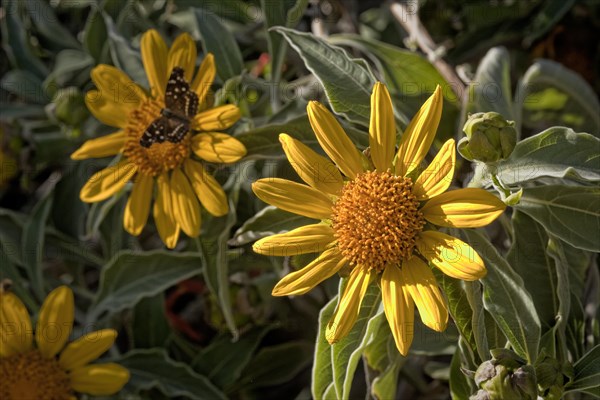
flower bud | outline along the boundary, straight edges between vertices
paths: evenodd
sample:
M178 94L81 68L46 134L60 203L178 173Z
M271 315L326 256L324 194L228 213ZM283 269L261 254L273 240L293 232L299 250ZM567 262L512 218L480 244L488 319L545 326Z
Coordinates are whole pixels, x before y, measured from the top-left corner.
M505 120L501 115L495 112L490 112L486 113L477 113L470 115L463 128L466 137L461 139L458 144L458 150L463 157L471 161L475 160L487 163L493 163L506 158L512 153L516 144L517 133L514 127L514 122Z
M522 359L515 355L512 358L510 352L505 351L500 354L497 354L498 358L494 357L492 360L486 361L479 366L475 374L475 382L480 389L475 395L471 396L471 400L487 399L491 400L512 399L534 400L537 399L537 387L535 371L531 365L523 365Z
M60 89L56 94L53 101L54 105L54 114L57 120L71 127L77 127L88 117L89 113L86 107L83 94L77 88L71 87L70 88Z

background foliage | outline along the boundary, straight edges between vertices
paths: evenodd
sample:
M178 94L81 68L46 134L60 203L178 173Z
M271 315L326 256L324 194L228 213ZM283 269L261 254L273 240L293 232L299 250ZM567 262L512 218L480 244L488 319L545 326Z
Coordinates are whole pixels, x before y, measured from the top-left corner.
M35 315L48 291L64 282L75 291L78 331L109 326L119 330L118 344L107 356L132 370L123 398L323 398L449 398L466 399L478 389L472 376L482 362L503 357L493 349L512 348L517 364L534 366L539 396L600 397L600 353L598 328L600 225L600 152L599 59L600 9L595 1L425 1L408 3L406 21L391 11L391 2L368 1L108 0L5 0L0 8L2 41L0 92L0 279L11 279L13 289ZM359 148L366 148L371 87L379 79L390 88L399 127L403 128L438 83L445 95L443 118L434 147L451 137L460 138L467 113L495 111L516 123L519 142L509 158L493 165L459 160L455 185L494 188L515 205L499 221L485 230L453 233L471 244L485 260L489 275L475 283L437 276L447 298L453 322L443 334L434 333L416 321L414 342L409 357L399 356L383 315L377 287L368 292L355 327L343 341L331 347L324 341L324 327L335 307L338 285L331 280L304 296L280 299L269 295L274 284L285 273L305 265L307 257L271 258L252 254L251 245L257 239L305 224L307 219L267 206L253 195L249 184L259 177L276 176L297 179L285 158L277 138L284 131L320 152L305 113L307 100L327 101ZM214 53L218 72L214 98L238 103L244 117L229 131L245 144L249 154L238 164L213 171L230 196L231 212L221 219L202 214L203 230L199 239L181 239L176 251L165 251L151 223L138 238L122 231L123 195L90 206L79 201L78 192L91 174L111 160L71 161L68 156L85 140L110 132L87 112L82 95L91 88L90 70L99 63L115 64L142 85L147 84L139 54L139 35L153 27L172 40L181 31L190 32L202 51ZM424 29L408 28L417 16Z

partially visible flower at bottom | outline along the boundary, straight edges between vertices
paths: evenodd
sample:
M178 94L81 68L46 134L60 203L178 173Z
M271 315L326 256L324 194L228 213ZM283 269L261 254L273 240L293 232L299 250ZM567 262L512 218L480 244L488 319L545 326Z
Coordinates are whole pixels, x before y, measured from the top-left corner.
M277 178L260 179L253 184L253 191L262 200L281 209L321 221L288 232L267 237L256 242L252 248L260 254L276 256L323 253L304 268L289 274L279 281L273 290L275 296L297 295L305 293L326 279L343 270L350 270L348 281L326 330L326 338L331 343L337 342L349 332L358 316L362 300L370 284L377 280L381 288L384 311L400 353L406 355L413 339L414 309L416 305L424 325L438 331L444 330L448 320L448 310L428 262L450 277L465 280L477 280L486 274L483 261L473 248L463 241L438 231L435 227L472 228L485 226L495 220L505 210L505 205L497 198L483 189L467 188L446 192L453 178L455 159L455 146L453 138L448 140L427 168L417 175L417 170L433 142L442 113L442 97L440 86L413 118L402 136L396 152L396 129L391 98L384 85L377 83L372 92L369 138L370 160L356 148L335 118L325 107L314 101L308 104L308 117L320 145L334 163L287 135L279 135L283 148L292 166L307 185Z
M40 399L76 399L75 392L99 396L116 394L128 382L130 375L127 369L115 363L89 364L113 346L117 333L114 329L105 329L89 333L67 344L72 329L74 318L74 302L72 290L64 285L50 292L42 305L35 331L35 346L31 319L25 306L17 296L9 292L0 294L0 386L0 399L5 400Z

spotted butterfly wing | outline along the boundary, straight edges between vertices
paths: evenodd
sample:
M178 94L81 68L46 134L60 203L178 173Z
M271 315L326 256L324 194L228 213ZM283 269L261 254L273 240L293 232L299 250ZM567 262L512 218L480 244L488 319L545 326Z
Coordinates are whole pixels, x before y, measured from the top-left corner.
M143 147L148 148L154 143L160 143L164 142L166 137L169 121L167 117L161 115L161 116L154 120L148 127L144 132L140 141L140 145Z
M199 102L197 94L190 88L189 84L184 77L184 70L180 67L174 67L168 80L165 95L165 108L160 111L162 115L152 122L144 132L140 141L141 146L148 148L154 143L162 143L166 140L173 143L179 143L189 131L189 119L197 113Z

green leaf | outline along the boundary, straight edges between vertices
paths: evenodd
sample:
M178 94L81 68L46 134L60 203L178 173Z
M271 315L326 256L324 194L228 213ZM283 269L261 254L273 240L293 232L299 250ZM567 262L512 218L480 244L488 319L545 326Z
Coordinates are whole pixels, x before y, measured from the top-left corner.
M370 115L370 97L375 78L363 59L352 59L344 49L328 44L324 40L309 33L304 33L280 27L272 28L276 32L281 33L294 50L300 55L306 66L322 84L333 111L344 116L351 121L368 127Z
M107 29L100 9L96 7L92 7L92 8L86 22L83 32L83 44L85 49L94 59L98 63L100 62L107 45L108 35Z
M214 55L218 75L224 81L241 74L244 68L243 59L239 48L232 33L226 29L222 22L220 17L211 12L201 8L195 8L194 11L198 30L200 34L204 49Z
M552 185L531 188L526 188L520 202L515 208L527 214L539 223L550 233L577 248L596 252L600 252L600 188Z
M21 69L26 70L40 79L43 79L49 72L47 68L41 60L33 54L30 44L30 33L26 31L22 21L19 18L19 14L18 7L19 1L15 0L8 0L4 2L4 17L0 19L0 26L2 29L2 44L13 66Z
M245 222L235 233L232 239L228 240L228 244L235 246L239 246L244 245L265 237L291 230L297 227L314 223L314 220L301 216L287 212L273 206L267 206Z
M444 88L443 93L446 99L452 103L457 103L458 99L446 81L433 65L423 56L416 52L394 46L384 42L353 34L341 34L331 36L330 40L332 44L351 46L363 50L367 55L372 54L378 61L387 83L393 91L405 96L417 96L423 93L432 93L438 84ZM401 120L408 117L401 115ZM407 118L404 123L408 122Z
M134 309L132 323L133 341L136 348L151 348L164 346L171 332L171 328L166 317L164 295L160 293L154 296L141 299L136 305Z
M229 270L229 262L227 252L227 242L230 232L236 221L236 215L233 203L230 201L228 215L220 218L210 217L205 213L203 217L204 222L201 235L198 240L200 245L202 268L205 280L209 289L218 301L227 325L236 341L239 333L234 320L230 293Z
M48 5L46 1L36 0L25 0L25 7L38 32L58 49L66 48L77 49L81 47L79 43L64 26L57 17L52 8Z
M401 369L404 365L406 361L398 352L397 357L395 361L390 364L386 370L373 380L371 387L371 393L375 399L382 400L392 399L396 398L396 392L398 385L398 375Z
M477 70L476 75L469 87L469 103L465 110L471 113L478 112L485 112L494 111L499 113L508 120L516 120L512 102L510 74L510 57L508 51L503 47L495 47L490 49L480 63Z
M46 104L50 99L42 87L42 81L37 76L26 70L11 70L4 75L0 81L0 87L5 90L16 95L29 102L39 104Z
M527 71L517 86L516 101L517 109L523 112L523 116L520 120L535 128L545 128L540 122L555 125L565 125L573 127L579 131L588 131L600 136L600 103L594 91L585 80L573 71L556 62L542 59L535 62Z
M218 386L222 388L226 388L234 384L240 379L243 370L250 361L252 356L262 339L273 327L270 326L262 328L256 328L240 337L237 341L233 342L230 335L222 335L215 339L196 356L191 364L193 369L205 375Z
M475 230L461 230L461 234L483 259L487 269L487 275L481 279L484 287L484 306L490 313L508 339L517 354L526 359L532 364L536 360L541 333L540 321L529 293L525 290L522 278L516 273L488 240Z
M316 340L313 367L312 371L311 390L314 400L331 399L331 393L335 394L335 389L333 384L332 355L332 349L325 336L327 324L333 315L337 302L337 296L328 302L320 311L319 316L318 334Z
M529 216L519 211L515 211L512 218L513 234L513 242L507 254L506 259L514 269L523 279L525 287L531 295L541 322L546 327L554 326L559 300L557 296L557 280L556 269L554 261L546 251L549 239L548 235L544 228Z
M567 391L590 389L595 387L597 388L600 381L600 345L597 345L587 353L573 365L575 375L573 381L566 387Z
M30 105L0 102L0 119L25 118L45 118L47 114L43 105Z
M463 372L461 368L461 352L458 347L452 358L450 365L450 377L449 382L450 388L450 392L452 399L468 399L473 392L472 384L465 374Z
M473 358L476 353L477 347L473 330L473 319L475 310L472 309L465 290L461 281L450 277L441 273L441 279L438 280L448 300L448 310L468 348Z
M124 71L133 81L142 86L149 87L146 74L142 64L141 55L138 49L135 49L130 45L131 41L122 36L118 31L112 19L108 14L104 14L104 21L108 34L108 42L111 56L115 66Z
M86 53L80 50L67 49L58 53L56 56L54 67L52 71L44 81L44 85L48 90L53 89L57 89L56 85L61 87L67 84L76 74L81 73L85 69L92 66L94 62L94 59Z
M176 253L159 250L142 253L131 251L123 251L118 254L103 268L100 280L100 286L93 305L88 312L88 321L95 321L103 312L115 313L125 309L131 308L144 298L155 296L178 282L200 273L200 266L198 255L193 253Z
M332 354L333 382L335 386L337 398L345 400L349 398L352 383L356 369L366 346L376 332L376 328L381 322L375 316L384 312L380 306L381 293L378 285L372 283L367 290L360 306L359 314L353 327L347 335L336 343L332 345ZM340 283L340 294L342 291L343 280Z
M53 204L53 192L51 192L36 204L31 215L25 223L23 227L22 242L22 251L23 263L34 290L39 299L43 299L46 293L44 289L44 280L42 270L42 263L44 248L45 226Z
M553 127L519 142L508 159L501 161L497 167L497 173L504 184L512 185L544 177L563 178L579 181L587 181L596 182L600 181L600 139L586 133L576 133L572 129L564 127ZM490 180L486 181L491 184Z
M278 345L263 348L251 361L243 371L241 385L246 388L273 386L291 381L296 376L304 369L307 368L312 360L313 348L313 344L303 341L292 341Z
M304 115L281 124L272 124L253 129L236 136L245 146L247 151L245 159L263 159L284 158L285 156L279 138L280 133L286 133L296 139L301 141L308 146L316 149L319 145L311 127L307 117Z
M136 391L147 390L155 388L170 398L181 396L192 399L226 399L227 397L209 381L206 377L196 373L187 365L169 358L164 349L149 349L145 350L132 350L118 360L118 363L130 371L131 378L126 387Z

